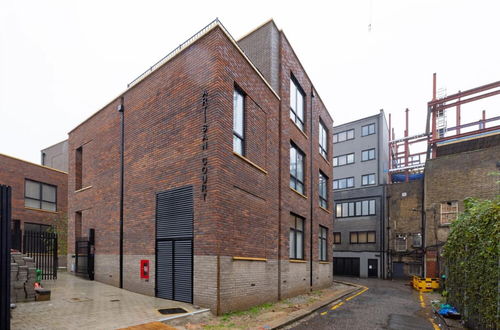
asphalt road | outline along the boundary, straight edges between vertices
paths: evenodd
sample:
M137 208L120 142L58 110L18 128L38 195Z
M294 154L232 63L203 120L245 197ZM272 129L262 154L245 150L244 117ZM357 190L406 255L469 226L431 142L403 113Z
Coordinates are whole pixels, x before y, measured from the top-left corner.
M353 294L322 309L303 320L287 328L294 329L392 329L396 330L417 329L435 329L429 318L429 311L422 307L419 298L419 294L409 286L404 285L409 282L374 279L362 279L342 277L337 277L334 279L363 285L369 289L358 291L357 296Z

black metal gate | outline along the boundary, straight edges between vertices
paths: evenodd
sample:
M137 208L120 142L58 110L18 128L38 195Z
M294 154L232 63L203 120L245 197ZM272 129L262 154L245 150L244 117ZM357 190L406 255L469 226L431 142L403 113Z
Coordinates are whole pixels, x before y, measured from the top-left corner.
M94 262L95 240L95 230L90 228L88 237L80 237L76 239L75 244L75 272L76 274L87 278L94 281Z
M333 260L334 261L333 265L333 269L334 275L345 276L353 276L360 277L360 258L344 258L334 257Z
M0 329L4 329L9 330L10 328L10 271L11 259L10 252L11 246L10 241L11 211L11 188L0 184Z
M23 240L23 246L22 253L29 257L33 258L35 262L36 268L42 270L42 279L46 280L57 279L58 259L58 238L56 233L44 232L24 231Z
M157 194L156 205L156 296L161 298L185 302L192 303L193 299L193 192L192 185L162 192Z

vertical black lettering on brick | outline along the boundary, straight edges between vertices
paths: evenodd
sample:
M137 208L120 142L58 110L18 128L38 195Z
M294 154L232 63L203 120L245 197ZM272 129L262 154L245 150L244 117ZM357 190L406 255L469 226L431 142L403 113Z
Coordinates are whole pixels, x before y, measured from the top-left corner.
M204 121L202 127L202 150L203 152L208 150L208 125L207 120L208 98L208 91L205 90L202 97L202 101L203 117ZM206 156L202 158L202 181L201 190L204 202L206 201L208 190L208 159L206 155L203 156Z

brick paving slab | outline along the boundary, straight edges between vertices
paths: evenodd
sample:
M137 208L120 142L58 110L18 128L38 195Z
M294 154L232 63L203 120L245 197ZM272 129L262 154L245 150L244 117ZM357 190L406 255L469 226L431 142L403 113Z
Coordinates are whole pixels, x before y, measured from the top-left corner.
M98 282L83 279L64 272L60 272L56 281L44 281L41 285L51 290L51 301L21 303L17 304L17 308L12 311L11 329L117 329L157 321L166 317L159 313L157 309L180 307L191 313L198 310L189 304L161 299L135 293Z

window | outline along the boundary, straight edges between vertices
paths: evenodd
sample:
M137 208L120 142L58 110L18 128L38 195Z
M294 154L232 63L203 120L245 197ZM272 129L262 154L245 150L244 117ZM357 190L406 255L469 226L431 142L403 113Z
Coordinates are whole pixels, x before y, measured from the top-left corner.
M421 247L422 245L422 237L421 233L411 235L413 236L413 247Z
M375 174L367 174L362 176L362 184L363 186L368 185L374 185L375 183Z
M295 78L291 75L290 84L290 109L291 107L290 117L299 128L303 131L304 129L304 94L298 83Z
M48 232L52 227L49 225L40 224L34 223L24 223L24 231L35 232Z
M354 153L349 153L351 154L341 155L333 158L333 165L334 167L341 166L354 163Z
M327 261L327 248L328 244L327 243L328 231L327 227L319 226L319 260L322 261Z
M395 250L398 252L403 252L407 250L407 244L406 237L398 236L400 237L396 237L395 242Z
M328 179L320 170L319 177L319 196L320 206L326 209L328 208Z
M290 259L304 259L303 251L304 247L304 219L291 213L291 226L289 236L289 249L290 247L289 256Z
M375 231L361 231L359 232L350 232L350 243L353 244L360 244L375 243Z
M421 264L417 264L411 263L413 264L409 264L409 275L413 275L418 276L422 275L422 268Z
M440 208L440 224L443 225L447 225L453 222L457 218L458 214L458 202L456 201L447 201L449 202L445 202L441 203Z
M304 195L304 155L292 142L290 149L290 187L294 189Z
M362 126L362 132L361 136L365 136L375 134L375 124L373 123L368 125Z
M75 190L77 190L82 189L83 185L83 147L80 147L75 150Z
M367 200L352 202L346 202L336 203L336 217L338 218L351 217L368 216L376 214L375 205L375 199L371 200Z
M244 95L239 89L235 88L233 95L233 151L243 156L245 152L244 143Z
M355 139L354 138L354 129L349 129L351 130L348 130L333 134L333 143L345 142L344 141Z
M333 188L334 190L338 190L343 189L350 188L354 187L354 177L348 177L350 178L346 178L338 179L333 181Z
M341 244L341 233L339 232L334 232L333 235L334 240L333 243L336 244Z
M374 149L363 150L362 153L362 161L366 161L375 159L375 149L373 148Z
M56 186L46 184L30 180L25 180L25 207L33 208L50 211L57 211L56 200L57 190Z
M322 121L320 119L319 126L319 152L325 159L329 158L327 157L328 151L328 131Z

